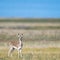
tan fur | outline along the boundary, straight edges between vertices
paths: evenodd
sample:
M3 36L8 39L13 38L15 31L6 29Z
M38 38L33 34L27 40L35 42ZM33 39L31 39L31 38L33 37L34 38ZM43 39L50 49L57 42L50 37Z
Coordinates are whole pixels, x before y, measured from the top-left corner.
M10 43L9 44L18 48L19 42L20 41L10 41Z

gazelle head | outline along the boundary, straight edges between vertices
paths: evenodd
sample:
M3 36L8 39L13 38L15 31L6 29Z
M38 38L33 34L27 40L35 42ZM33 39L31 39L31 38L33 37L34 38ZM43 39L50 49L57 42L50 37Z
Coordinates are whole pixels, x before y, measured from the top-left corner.
M18 32L18 36L19 40L21 40L22 42L23 34L19 34Z

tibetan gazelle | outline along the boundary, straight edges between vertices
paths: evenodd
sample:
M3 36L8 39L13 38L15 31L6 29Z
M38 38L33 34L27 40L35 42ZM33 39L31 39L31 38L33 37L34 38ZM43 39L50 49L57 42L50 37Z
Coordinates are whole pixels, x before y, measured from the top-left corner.
M20 38L16 41L13 41L9 42L9 44L10 48L8 52L8 56L10 56L11 55L12 57L12 52L16 49L18 52L18 59L21 53L21 58L22 56L21 51L23 46L22 37L23 39L23 34L20 35L18 32L18 38Z

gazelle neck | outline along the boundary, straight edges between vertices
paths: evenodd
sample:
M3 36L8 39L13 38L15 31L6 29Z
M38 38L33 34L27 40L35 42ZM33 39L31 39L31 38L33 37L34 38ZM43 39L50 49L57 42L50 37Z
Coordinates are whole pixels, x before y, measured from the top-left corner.
M22 38L23 37L19 38L19 43L22 44Z
M19 42L21 42L21 39L19 37Z

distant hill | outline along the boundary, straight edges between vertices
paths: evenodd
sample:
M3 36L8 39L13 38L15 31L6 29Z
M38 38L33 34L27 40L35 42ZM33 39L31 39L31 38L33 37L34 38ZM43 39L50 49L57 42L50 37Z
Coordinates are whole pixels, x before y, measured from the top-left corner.
M60 22L60 19L56 18L40 18L42 19L38 18L0 18L0 22Z

